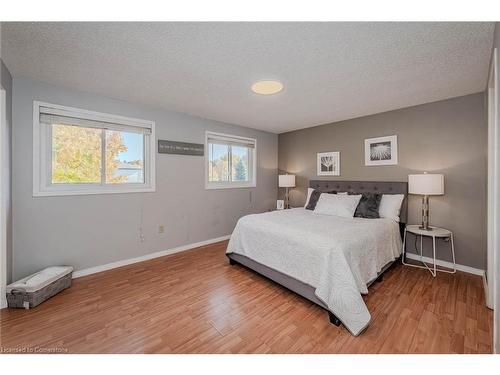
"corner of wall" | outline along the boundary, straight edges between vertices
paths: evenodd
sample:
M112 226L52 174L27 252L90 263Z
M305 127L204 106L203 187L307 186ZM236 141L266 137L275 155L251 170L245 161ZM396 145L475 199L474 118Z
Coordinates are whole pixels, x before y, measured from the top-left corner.
M6 210L6 229L7 233L6 238L6 246L7 252L6 256L7 272L6 270L8 284L12 281L13 254L12 249L12 163L12 94L13 80L10 72L0 57L0 79L1 87L6 91L6 128L1 131L6 133L6 141L1 148L6 150L2 159L2 173L6 174L2 180L8 181L1 191L5 191L5 197L1 208Z

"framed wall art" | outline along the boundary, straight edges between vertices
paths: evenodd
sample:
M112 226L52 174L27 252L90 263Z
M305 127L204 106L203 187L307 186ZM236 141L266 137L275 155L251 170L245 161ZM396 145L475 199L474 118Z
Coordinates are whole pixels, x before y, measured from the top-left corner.
M391 136L387 136L375 138L365 139L365 166L395 165L399 164L398 163L397 135L393 135Z
M317 176L340 176L340 152L324 152L320 153L317 153Z

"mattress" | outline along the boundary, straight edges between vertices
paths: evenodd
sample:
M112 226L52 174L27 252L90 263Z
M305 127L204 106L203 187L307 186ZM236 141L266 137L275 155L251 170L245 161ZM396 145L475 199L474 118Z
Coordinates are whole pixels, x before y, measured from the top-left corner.
M398 223L388 219L343 218L318 214L302 208L292 209L245 216L239 220L228 244L227 253L234 253L242 255L311 286L316 296L330 311L336 315L353 335L358 335L369 324L371 317L361 295L368 293L367 283L375 279L383 267L400 256L402 246Z

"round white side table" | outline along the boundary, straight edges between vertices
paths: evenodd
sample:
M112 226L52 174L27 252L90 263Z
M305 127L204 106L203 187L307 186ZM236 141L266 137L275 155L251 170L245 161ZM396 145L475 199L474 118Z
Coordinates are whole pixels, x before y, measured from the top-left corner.
M419 228L419 225L407 225L405 229L403 241L403 252L402 263L405 265L420 268L428 269L433 276L436 277L437 272L455 273L456 271L455 255L453 239L453 233L447 229L435 227L431 227L433 230L424 230ZM453 262L453 270L438 269L436 266L436 238L449 239L450 243ZM419 248L420 261L424 266L406 263L406 240L408 232L420 237L420 250ZM430 267L424 262L422 254L423 248L423 237L431 237L433 245L433 268Z

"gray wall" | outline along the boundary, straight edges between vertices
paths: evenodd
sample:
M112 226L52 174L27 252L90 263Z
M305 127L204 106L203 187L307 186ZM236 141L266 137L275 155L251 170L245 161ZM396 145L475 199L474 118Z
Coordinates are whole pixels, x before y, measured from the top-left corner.
M3 174L3 180L8 182L6 183L5 196L0 198L5 202L5 206L7 210L6 217L7 217L6 226L7 235L6 238L7 265L7 283L10 283L12 279L12 207L11 184L12 173L11 162L12 150L11 145L12 123L12 77L9 71L1 59L0 60L0 79L2 88L6 93L6 122L7 124L6 139L2 140L2 149L4 153L4 165L1 166L1 170Z
M15 77L13 91L13 237L14 243L13 276L17 279L48 265L57 264L69 264L81 269L227 235L231 233L238 218L246 214L264 211L274 206L277 194L277 135L181 114L149 108ZM33 100L40 100L53 103L155 121L157 138L182 141L204 143L205 130L219 131L237 135L256 137L258 141L257 160L257 188L211 190L204 190L204 157L156 154L156 192L58 197L32 197L32 114ZM139 229L142 225L145 238L144 242L139 242ZM165 234L158 234L158 225L165 225Z
M286 133L279 134L279 170L297 174L297 188L291 194L293 204L303 204L309 179L401 181L407 181L408 174L426 171L445 174L445 196L431 197L430 207L431 224L448 228L454 232L458 264L486 269L486 210L487 158L487 125L484 116L484 97L481 93L466 96L315 127ZM398 134L399 162L398 166L364 166L364 138ZM316 152L341 151L341 176L332 178L316 176ZM419 223L421 216L421 199L416 196L409 196L409 223ZM440 259L451 260L446 245L439 247L437 255Z

